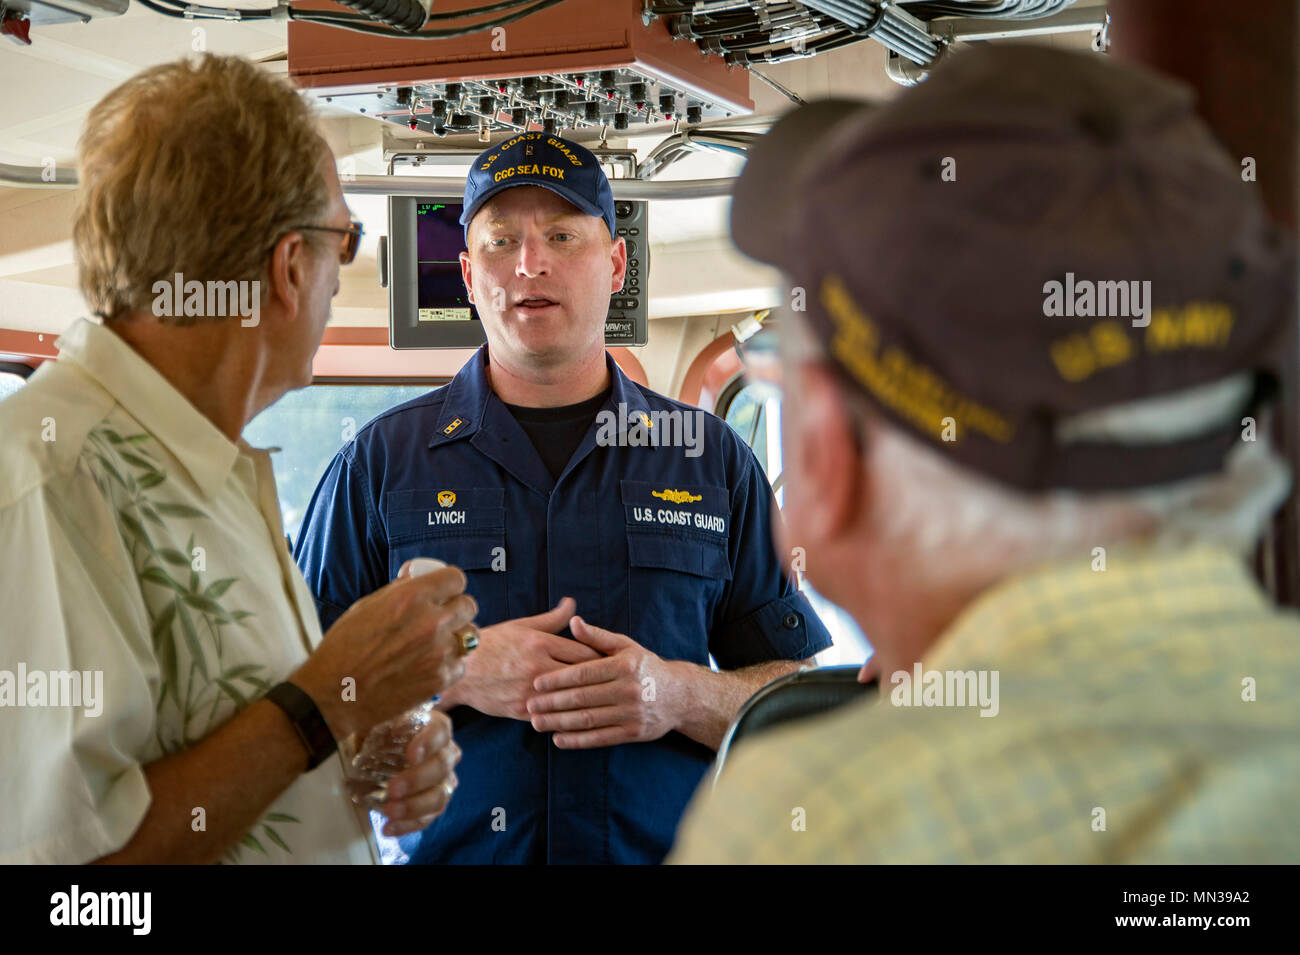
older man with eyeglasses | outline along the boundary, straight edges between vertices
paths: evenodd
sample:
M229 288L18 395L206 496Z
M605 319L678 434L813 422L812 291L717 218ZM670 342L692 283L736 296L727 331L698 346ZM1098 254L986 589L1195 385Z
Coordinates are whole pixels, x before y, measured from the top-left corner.
M303 101L290 87L241 59L208 56L147 69L112 92L91 111L80 149L81 190L74 230L82 292L99 321L79 320L59 339L60 356L0 406L0 603L6 615L0 657L23 676L0 670L0 737L0 862L374 862L378 857L368 820L349 804L335 743L398 716L446 689L463 672L461 633L478 609L455 567L400 579L355 604L322 637L312 598L284 543L269 455L240 439L246 423L289 390L308 384L342 265L354 259L361 232L345 206L330 154ZM447 717L435 714L406 748L407 766L388 781L383 811L392 835L421 830L449 804L458 756Z

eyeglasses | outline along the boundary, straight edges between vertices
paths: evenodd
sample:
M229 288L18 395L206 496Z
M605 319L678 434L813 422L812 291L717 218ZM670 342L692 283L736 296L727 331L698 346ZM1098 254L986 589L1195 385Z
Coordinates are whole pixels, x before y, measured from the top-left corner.
M347 236L344 247L340 252L340 264L345 266L351 264L355 259L363 232L362 222L352 220L347 228L316 225L302 225L293 227L293 231L307 229L340 233Z

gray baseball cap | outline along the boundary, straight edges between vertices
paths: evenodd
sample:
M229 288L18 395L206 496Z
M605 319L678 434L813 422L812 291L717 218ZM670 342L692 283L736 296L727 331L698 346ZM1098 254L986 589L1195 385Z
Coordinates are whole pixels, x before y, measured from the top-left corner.
M1256 372L1257 389L1241 411L1248 412L1274 391L1279 336L1295 306L1294 259L1289 242L1268 220L1253 185L1196 114L1191 90L1177 82L1099 55L1021 44L983 45L950 53L926 81L883 106L843 100L811 103L784 116L754 147L734 192L731 225L734 242L745 254L783 269L792 286L806 290L807 318L840 372L896 424L918 434L973 469L1022 489L1065 487L1094 490L1154 485L1216 470L1240 437L1239 421L1180 440L1117 444L1073 439L1061 423L1079 413L1188 389L1243 372Z

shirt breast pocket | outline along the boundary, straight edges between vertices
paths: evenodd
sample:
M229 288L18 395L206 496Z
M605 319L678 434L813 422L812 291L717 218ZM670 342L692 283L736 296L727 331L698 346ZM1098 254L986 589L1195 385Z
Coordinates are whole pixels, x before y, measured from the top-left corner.
M389 550L389 578L394 579L404 562L417 557L436 558L461 569L467 577L466 591L479 603L478 624L489 625L504 619L507 595L504 491L500 488L439 488L401 491L391 494L386 504Z
M625 511L631 636L645 641L648 648L668 659L681 659L707 665L709 632L732 574L728 545L729 512L725 488L696 486L671 487L624 480L621 490Z

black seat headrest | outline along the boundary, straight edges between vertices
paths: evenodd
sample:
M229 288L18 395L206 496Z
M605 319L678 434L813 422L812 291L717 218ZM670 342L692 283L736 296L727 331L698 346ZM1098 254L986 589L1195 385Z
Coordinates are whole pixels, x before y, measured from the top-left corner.
M714 783L721 773L728 753L742 738L746 739L773 726L825 713L877 691L877 682L863 684L856 681L860 665L811 668L786 675L764 686L743 705L719 748L715 764Z

